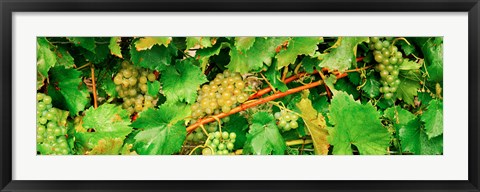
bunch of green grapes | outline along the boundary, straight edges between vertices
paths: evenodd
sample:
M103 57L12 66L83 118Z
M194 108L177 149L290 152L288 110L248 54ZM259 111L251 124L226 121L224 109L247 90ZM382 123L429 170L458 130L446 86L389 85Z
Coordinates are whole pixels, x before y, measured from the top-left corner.
M295 114L287 111L288 110L281 110L280 112L276 112L274 115L278 122L278 126L281 130L285 131L289 131L289 130L298 128L297 118L298 120L299 116Z
M147 94L147 81L152 82L156 80L155 74L145 69L134 66L127 61L122 61L122 69L115 75L114 80L119 97L123 99L123 108L127 110L132 114L135 112L140 112L145 109L153 107L155 103L156 98L153 97Z
M195 128L194 132L191 133L187 135L186 140L192 142L197 143L201 141L205 138L205 136L200 128L196 129Z
M245 92L245 83L242 77L239 73L232 73L227 70L220 74L217 74L216 78L209 83L202 86L196 103L192 105L192 118L197 119L203 117L207 115L218 114L222 112L228 112L239 104L245 102L248 98L249 95Z
M207 147L202 150L202 155L227 155L231 153L234 147L234 146L236 135L234 132L229 133L225 131L222 132L216 131L217 132L209 133L208 141L207 139L206 143Z
M369 47L373 52L374 59L378 64L374 67L380 74L382 86L379 91L384 94L384 98L388 100L392 98L398 87L401 82L398 77L399 73L399 67L402 62L403 64L403 56L396 46L390 43L391 38L385 38L371 37Z
M201 141L205 138L205 134L203 132L201 128L197 128L193 133L187 135L187 136L186 140L195 143L197 143ZM218 130L218 122L212 122L214 123L205 124L204 126L205 130L209 133L212 133ZM195 119L191 121L192 124L195 123ZM229 117L225 118L228 119L228 118Z
M52 107L52 98L49 96L42 93L37 93L37 138L36 136L37 149L41 149L41 153L45 155L67 155L70 151L67 142L66 137L67 129L64 125L66 124L66 120L60 120L58 114L60 110L56 108Z

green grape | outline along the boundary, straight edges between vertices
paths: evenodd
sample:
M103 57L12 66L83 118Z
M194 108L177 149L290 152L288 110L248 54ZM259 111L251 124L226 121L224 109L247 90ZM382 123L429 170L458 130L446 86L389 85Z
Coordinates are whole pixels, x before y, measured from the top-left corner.
M150 81L155 81L156 80L156 76L152 73L150 73L149 75L148 73L147 79Z
M294 129L298 128L298 123L295 121L291 121L289 124L292 129Z
M38 94L36 95L37 101L40 101L44 98L44 94L40 93L36 93Z
M226 147L226 145L222 143L221 143L216 147L220 150L224 150Z
M232 150L234 148L234 144L230 142L228 142L226 146L226 147L228 150Z
M221 138L222 134L218 131L217 130L214 134L214 138L219 139Z
M202 151L202 155L212 155L213 153L211 149L209 148L204 148Z
M230 139L235 139L236 137L236 133L232 132L229 134Z
M222 132L222 138L224 139L228 139L229 135L229 133L227 132Z
M218 146L220 144L220 140L216 138L217 139L213 139L212 144Z
M187 141L192 141L194 138L194 134L188 134L186 138Z
M52 100L52 98L50 96L46 95L45 95L43 99L44 104L48 105L51 104Z

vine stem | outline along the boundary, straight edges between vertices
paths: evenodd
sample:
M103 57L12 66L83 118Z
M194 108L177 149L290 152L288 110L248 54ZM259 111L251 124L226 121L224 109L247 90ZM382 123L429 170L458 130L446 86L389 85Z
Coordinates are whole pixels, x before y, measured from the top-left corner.
M255 100L252 100L261 96L272 91L271 87L266 88L259 91L249 97L247 102L233 109L226 113L222 113L202 119L200 119L195 123L187 127L187 132L189 133L191 132L201 125L208 123L210 123L214 121L231 115L255 106L284 97L291 94L299 92L303 90L312 88L323 84L322 80L315 82L311 83L298 87L290 89L284 92L278 92L266 97ZM299 73L287 78L283 81L285 84L305 76L314 74L319 73L316 69L312 74L306 73ZM342 73L338 72L332 72L339 79L347 76L349 71L350 72L358 71L369 68L371 66L366 66L368 67L359 68ZM363 56L356 59L357 62L363 60ZM323 68L322 71L328 71L328 68Z
M91 67L92 84L93 93L94 101L94 108L96 109L98 107L97 98L96 86L95 79L95 75L94 66L92 65L90 65Z
M315 69L313 73L309 73L301 72L284 79L283 82L286 84L303 77L319 73L320 72L316 70ZM349 72L357 72L361 70L370 68L372 66L369 66L365 67L355 69L349 70L348 70L342 73L335 71L332 73L337 76L337 79L339 79L347 76ZM272 89L271 87L267 87L267 88L260 90L253 94L249 96L248 100L249 100L261 97L263 95L272 91ZM360 57L356 58L356 60L357 62L362 61L364 57ZM328 72L328 68L322 68L322 72Z
M278 92L272 95L262 98L255 100L250 101L252 102L245 103L233 109L226 113L222 113L202 119L200 119L195 123L187 127L187 132L190 132L194 130L201 125L215 121L216 119L220 119L247 109L258 105L261 104L284 97L291 94L299 92L303 90L312 88L320 85L324 82L320 80L315 82L298 87L290 89L284 92Z

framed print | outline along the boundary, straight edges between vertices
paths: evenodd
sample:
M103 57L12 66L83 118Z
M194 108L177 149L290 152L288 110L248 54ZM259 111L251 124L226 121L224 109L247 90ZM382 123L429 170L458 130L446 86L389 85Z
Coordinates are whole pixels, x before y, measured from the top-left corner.
M479 0L450 1L257 1L253 2L191 1L87 1L35 1L1 1L2 27L0 56L2 60L2 111L0 181L1 191L117 191L191 191L214 190L363 191L370 190L393 191L479 191L478 90Z

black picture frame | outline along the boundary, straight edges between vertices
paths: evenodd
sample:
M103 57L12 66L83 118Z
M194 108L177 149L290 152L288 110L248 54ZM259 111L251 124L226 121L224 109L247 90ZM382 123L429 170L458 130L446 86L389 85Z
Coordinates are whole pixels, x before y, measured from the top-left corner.
M355 191L480 191L479 166L480 157L479 110L479 94L480 70L479 66L480 44L479 17L480 7L479 0L348 0L234 0L230 1L218 0L143 0L139 1L129 0L0 0L1 19L0 52L1 63L0 104L0 187L1 191L150 191L209 191L213 190L226 191ZM36 181L12 180L12 12L90 12L92 11L111 12L150 12L197 11L228 12L239 11L254 12L258 11L275 12L418 12L468 12L468 97L469 101L468 116L468 169L468 180L460 181L364 181L360 180L354 181Z

